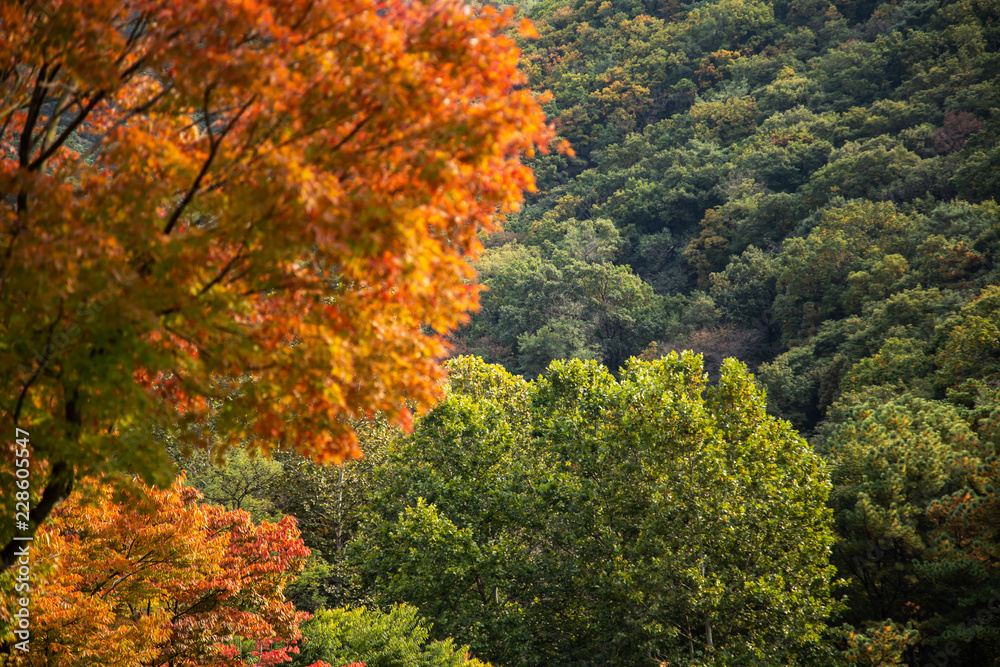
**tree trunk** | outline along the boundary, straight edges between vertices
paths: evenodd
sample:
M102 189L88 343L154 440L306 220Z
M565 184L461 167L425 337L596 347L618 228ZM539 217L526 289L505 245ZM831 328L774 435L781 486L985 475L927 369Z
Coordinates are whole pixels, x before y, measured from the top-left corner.
M39 525L46 520L56 505L69 496L72 490L74 481L74 472L72 467L61 461L54 464L48 482L43 491L41 499L31 508L29 516L30 534L33 537ZM12 567L16 561L15 555L18 548L26 542L12 539L4 546L0 556L0 574Z

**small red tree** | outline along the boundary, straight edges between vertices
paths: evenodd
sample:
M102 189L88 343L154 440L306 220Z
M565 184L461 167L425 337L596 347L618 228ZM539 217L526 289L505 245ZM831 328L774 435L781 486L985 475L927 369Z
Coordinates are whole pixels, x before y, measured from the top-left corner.
M82 664L209 665L236 667L248 664L243 646L254 646L253 663L274 664L288 660L300 635L297 624L309 615L298 611L283 597L284 584L299 572L308 553L291 516L275 524L253 525L247 513L198 504L199 493L179 480L164 491L138 484L142 496L116 501L114 487L106 483L88 483L55 511L53 519L39 531L32 556L36 572L52 571L33 591L31 651L22 659L25 665L65 666Z

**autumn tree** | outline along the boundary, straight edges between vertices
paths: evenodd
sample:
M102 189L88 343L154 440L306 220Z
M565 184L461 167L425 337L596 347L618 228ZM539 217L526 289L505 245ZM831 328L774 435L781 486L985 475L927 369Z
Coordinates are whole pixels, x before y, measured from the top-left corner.
M283 598L284 585L299 571L309 551L302 542L293 519L255 525L246 512L198 504L199 493L185 484L181 477L168 489L160 490L138 483L124 496L105 480L83 482L40 531L31 557L39 577L32 593L32 625L31 650L20 657L24 665L126 664L147 665L219 665L274 664L287 661L297 650L298 624L307 616Z
M264 2L76 0L56 3L4 3L0 11L0 307L0 402L5 434L22 427L32 435L35 489L31 525L41 523L78 477L121 467L164 482L165 457L151 438L126 436L156 427L185 447L202 443L206 431L191 427L211 412L226 443L257 436L263 449L293 448L323 461L357 454L357 440L346 417L383 413L392 423L409 424L410 408L427 406L438 396L443 338L477 303L467 260L481 248L477 233L514 208L534 180L520 157L546 145L551 135L536 99L517 70L518 50L505 32L513 13L473 9L455 0L404 2L356 0L269 0ZM3 568L10 566L13 549L3 525Z

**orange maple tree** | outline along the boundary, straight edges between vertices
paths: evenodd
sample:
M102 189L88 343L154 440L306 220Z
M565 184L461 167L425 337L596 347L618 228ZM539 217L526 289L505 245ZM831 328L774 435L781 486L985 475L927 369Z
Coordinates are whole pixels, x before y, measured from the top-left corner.
M0 4L0 344L0 404L4 439L25 428L33 447L32 531L71 490L74 478L124 468L153 481L163 459L149 439L124 436L157 427L186 446L204 444L206 429L193 428L211 414L223 444L256 437L262 448L289 447L324 461L358 454L350 419L380 412L405 427L413 410L437 399L445 335L478 304L469 261L481 249L477 233L517 206L534 178L520 158L548 145L553 134L517 66L519 52L509 36L513 12L474 8L456 0L49 0ZM0 526L4 570L12 561L11 527Z
M20 664L53 666L86 664L185 665L215 665L236 667L248 664L277 664L289 660L301 636L297 624L310 615L297 611L283 596L284 585L299 572L309 551L301 541L294 519L287 517L279 523L254 525L246 512L198 504L199 493L179 479L168 489L160 490L138 483L131 497L115 497L119 492L105 481L89 480L53 513L53 519L40 529L31 555L39 577L32 592L31 651L19 654Z

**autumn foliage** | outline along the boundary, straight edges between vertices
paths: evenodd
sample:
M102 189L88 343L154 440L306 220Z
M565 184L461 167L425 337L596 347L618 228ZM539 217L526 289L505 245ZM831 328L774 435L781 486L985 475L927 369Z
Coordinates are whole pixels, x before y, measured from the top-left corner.
M298 573L309 551L302 543L294 519L288 517L276 524L253 525L247 513L195 503L200 495L180 480L164 491L138 484L139 497L115 498L115 488L105 483L88 483L57 510L52 521L40 530L33 555L41 580L32 593L33 649L22 657L24 665L128 664L141 665L216 665L275 664L287 661L301 635L297 626L308 614L298 612L283 597L283 586Z
M412 409L429 405L438 397L445 333L463 321L478 302L467 261L481 249L477 233L517 206L534 177L521 160L552 139L542 111L517 68L518 50L506 33L513 14L447 0L388 2L366 0L168 1L68 0L0 5L0 369L0 408L11 433L15 424L31 432L38 490L45 490L31 519L37 524L79 476L110 467L137 470L151 480L159 464L148 438L122 439L138 429L165 428L184 444L203 444L207 430L191 428L213 410L223 444L257 436L263 448L292 447L321 460L338 460L359 451L348 418L378 413L406 426Z

